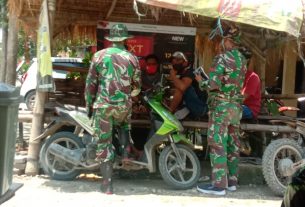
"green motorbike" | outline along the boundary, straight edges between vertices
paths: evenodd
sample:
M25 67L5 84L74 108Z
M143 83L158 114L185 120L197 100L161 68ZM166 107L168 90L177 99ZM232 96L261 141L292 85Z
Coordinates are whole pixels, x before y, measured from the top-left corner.
M118 168L128 170L147 169L152 173L157 171L157 164L161 175L166 183L176 189L188 189L195 185L200 177L201 171L200 163L197 156L193 151L194 147L182 132L183 127L176 117L167 110L161 103L165 89L160 86L153 90L145 93L143 98L151 110L150 114L151 126L152 132L144 146L145 159L122 161L122 157L119 150L120 142L120 135L119 130L114 130L113 141L117 154L113 168ZM58 128L64 124L67 125L76 126L75 132L59 132L54 134L47 139L40 152L40 159L43 169L51 178L59 180L70 180L75 178L81 173L99 169L100 163L95 162L95 150L93 146L96 142L90 120L88 118L85 111L75 110L70 111L62 108L57 108L61 117L65 117L65 121L60 121L53 123L51 127Z

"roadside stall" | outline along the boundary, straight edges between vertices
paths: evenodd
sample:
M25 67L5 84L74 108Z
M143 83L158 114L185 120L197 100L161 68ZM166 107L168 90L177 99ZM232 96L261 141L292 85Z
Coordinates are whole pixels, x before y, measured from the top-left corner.
M208 39L211 23L218 17L240 23L241 29L243 33L242 42L252 50L255 55L256 69L262 81L262 88L272 85L272 76L277 73L277 62L280 58L277 54L284 51L283 62L283 87L282 91L284 95L280 96L286 98L294 92L294 80L290 79L295 75L295 67L297 56L296 49L303 50L301 43L301 27L303 20L302 5L301 1L294 0L290 2L289 6L273 1L224 1L193 1L140 0L136 2L129 0L126 4L115 1L90 1L86 5L80 1L75 4L74 13L70 11L68 3L60 2L57 19L54 23L57 24L55 35L68 26L60 18L70 16L75 19L80 18L79 23L90 24L90 28L94 28L98 49L106 47L109 43L103 39L114 22L124 22L135 37L129 41L127 47L138 56L141 63L146 55L153 53L157 54L161 60L162 70L166 77L170 56L177 50L184 52L197 67L202 65L207 72L214 55L213 46ZM259 119L249 123L244 122L240 127L244 132L244 153L250 155L251 151L250 141L247 137L254 132L259 132L259 141L264 152L262 164L265 178L268 184L275 193L281 194L285 188L289 179L284 172L293 163L301 159L303 154L304 123L292 116L282 116L278 110L280 106L273 103L274 96L266 100L265 111ZM80 124L72 121L65 111L64 115L59 111L60 116L55 119L39 136L32 137L31 141L39 142L44 139L54 139L54 133L63 126L76 126L75 134L81 136ZM207 126L207 119L197 121L187 120L180 122L185 129L186 137L194 145L203 145L203 150L208 148L203 144L205 137L197 136L203 134ZM132 120L133 127L142 128L151 128L151 122L149 118L144 119L140 116ZM87 11L82 8L87 8L92 14L88 15L92 19L84 19ZM274 49L279 42L286 47ZM62 165L52 171L61 173ZM102 8L107 8L102 15L99 15ZM35 6L35 14L37 15L39 7ZM61 174L65 174L66 168ZM84 129L90 131L89 127ZM304 58L300 54L300 59ZM259 159L263 155L258 155ZM74 164L78 162L73 160Z

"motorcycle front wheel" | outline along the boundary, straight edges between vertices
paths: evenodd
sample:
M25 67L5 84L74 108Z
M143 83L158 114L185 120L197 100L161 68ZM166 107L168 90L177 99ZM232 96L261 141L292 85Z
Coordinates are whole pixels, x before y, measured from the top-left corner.
M181 167L178 162L177 156L172 147L167 145L162 151L159 158L159 169L162 177L165 182L172 187L176 189L188 189L194 186L197 182L201 174L201 170L200 163L196 154L188 147L184 145L178 144L176 146L177 148L185 168Z
M72 180L77 177L80 173L80 170L76 169L76 166L63 160L59 158L58 158L49 152L49 148L52 143L55 143L72 150L75 149L83 148L85 147L80 137L70 132L58 132L60 133L56 133L46 140L40 151L40 163L45 173L49 175L52 179L57 180Z

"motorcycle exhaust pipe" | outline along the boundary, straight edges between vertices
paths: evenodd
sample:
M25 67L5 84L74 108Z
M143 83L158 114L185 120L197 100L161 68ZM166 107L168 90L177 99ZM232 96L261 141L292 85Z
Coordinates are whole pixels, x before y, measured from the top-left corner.
M60 145L55 143L52 143L49 147L48 149L49 153L50 153L59 158L63 160L76 166L77 166L81 163L85 149L79 149L71 150Z

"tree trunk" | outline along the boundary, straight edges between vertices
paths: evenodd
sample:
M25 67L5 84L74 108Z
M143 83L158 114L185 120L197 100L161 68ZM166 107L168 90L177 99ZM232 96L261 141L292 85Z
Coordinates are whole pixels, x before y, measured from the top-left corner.
M10 14L9 17L9 24L7 52L7 57L6 76L6 83L13 85L15 85L16 81L16 71L17 63L18 43L18 33L17 18L14 14Z
M42 133L44 121L44 106L45 104L46 94L47 93L43 92L36 91L35 103L33 111L33 115L31 131L30 136L28 154L27 158L27 162L25 171L26 175L37 175L39 172L39 167L38 165L40 148L41 146L40 140L34 141L34 139L40 135Z
M44 107L46 99L46 92L41 92L37 90L36 93L35 103L33 112L33 116L31 132L30 137L28 154L26 167L25 172L28 175L37 175L39 171L39 168L38 164L40 148L41 145L40 140L34 141L35 138L39 136L42 132L44 121ZM51 43L52 41L52 34L53 28L52 30L54 20L56 4L56 0L48 0L49 20L50 34Z
M7 58L7 48L8 30L8 26L7 13L6 0L3 0L1 6L2 25L2 49L0 63L0 82L5 82L6 78L6 74Z

